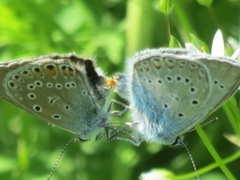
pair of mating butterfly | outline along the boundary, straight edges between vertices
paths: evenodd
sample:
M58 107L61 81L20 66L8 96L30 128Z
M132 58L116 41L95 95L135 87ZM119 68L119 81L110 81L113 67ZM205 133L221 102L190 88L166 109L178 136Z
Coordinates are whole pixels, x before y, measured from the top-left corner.
M93 63L90 59L85 59L73 54L67 55L57 55L43 56L33 59L28 59L20 61L13 61L0 64L0 76L1 80L0 97L33 114L45 120L53 125L76 134L80 139L85 140L100 136L104 131L109 139L118 139L125 140L138 146L144 140L170 145L183 143L180 136L191 129L224 103L238 88L240 83L240 63L229 58L223 57L214 57L209 55L193 53L183 49L153 49L139 52L129 59L125 73L116 75L116 81L104 77L102 73L98 71L94 68ZM110 114L120 114L125 111L119 112L111 111L111 106L112 102L106 102L110 87L116 83L116 92L125 99L129 101L129 106L125 106L131 111L132 122L126 124L122 123L116 124L108 121ZM129 138L122 138L121 134L128 135Z

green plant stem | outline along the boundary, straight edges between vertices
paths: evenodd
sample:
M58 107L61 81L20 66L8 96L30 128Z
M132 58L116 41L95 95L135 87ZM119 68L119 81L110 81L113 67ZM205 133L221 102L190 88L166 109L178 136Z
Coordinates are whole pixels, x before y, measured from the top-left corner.
M186 42L190 40L190 33L197 34L194 32L196 32L194 28L190 22L192 21L189 19L189 15L188 15L186 10L184 10L183 4L175 0L175 5L173 9L173 10L175 14L174 19L175 19L179 22L177 24L182 28L179 28L179 32L181 35L184 41Z
M240 112L238 108L236 107L238 107L236 101L234 97L232 97L229 101L224 104L223 109L227 117L228 120L229 118L229 121L236 134L240 135Z
M226 166L225 163L218 154L217 152L211 143L208 139L206 135L202 129L200 128L196 128L196 130L205 146L208 150L214 159L217 163L220 168L228 179L236 179L229 170Z
M215 161L215 163L210 164L207 166L203 168L199 169L198 168L198 173L201 174L207 173L208 172L218 167L218 165ZM224 164L227 164L232 162L239 158L240 158L240 151L237 152L229 157L228 157L223 160ZM196 173L194 172L190 173L180 176L177 176L177 179L188 179L196 176Z
M152 35L152 30L154 23L153 24L154 19L152 5L151 1L141 0L128 0L127 7L127 15L126 36L126 40L127 44L126 51L126 56L132 55L135 52L149 47L150 46L153 34Z
M169 15L165 15L166 29L168 40L169 42L171 37L172 33L171 35L171 29L169 19Z

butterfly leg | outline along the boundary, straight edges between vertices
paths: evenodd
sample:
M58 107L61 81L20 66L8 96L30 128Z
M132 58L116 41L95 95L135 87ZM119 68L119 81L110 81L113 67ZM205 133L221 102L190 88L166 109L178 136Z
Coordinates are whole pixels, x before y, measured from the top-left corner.
M140 145L142 141L138 133L134 134L133 131L133 130L128 124L124 123L117 123L113 124L107 124L103 126L105 130L106 134L108 140L112 141L113 140L118 140L127 142L136 146L138 146ZM115 126L117 125L121 127L119 127Z
M118 116L122 116L128 109L129 111L129 106L128 106L125 104L118 101L112 99L109 104L108 108L107 109L107 113L108 111L110 115ZM111 111L111 109L114 103L119 105L123 107L123 110L118 111L118 110Z

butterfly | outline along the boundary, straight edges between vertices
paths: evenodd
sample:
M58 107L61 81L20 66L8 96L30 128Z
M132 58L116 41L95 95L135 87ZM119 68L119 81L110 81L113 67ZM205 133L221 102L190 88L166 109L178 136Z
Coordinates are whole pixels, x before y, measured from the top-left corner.
M92 60L80 57L74 54L60 55L62 54L55 54L53 55L48 55L15 61L0 63L0 98L1 98L38 117L44 120L53 126L55 126L75 134L82 140L87 140L94 136L99 137L104 128L109 128L108 119L110 113L106 111L106 99L109 94L110 87L107 79L99 69L95 69Z
M134 144L138 145L143 141L155 142L167 145L178 145L182 144L182 135L204 120L208 116L217 109L233 95L237 90L240 84L240 63L229 58L225 57L216 57L201 53L193 53L185 49L162 48L160 49L149 49L141 51L132 56L127 62L126 72L118 74L117 81L116 92L121 96L129 101L129 107L131 114L132 122L127 124L135 131L132 139L126 139Z

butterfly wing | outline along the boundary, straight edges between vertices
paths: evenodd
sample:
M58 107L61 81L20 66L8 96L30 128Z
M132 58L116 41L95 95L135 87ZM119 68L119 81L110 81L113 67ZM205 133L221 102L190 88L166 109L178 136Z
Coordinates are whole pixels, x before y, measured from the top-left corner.
M50 55L33 59L0 64L1 87L0 97L33 114L45 120L51 124L71 132L79 135L83 139L87 139L95 131L96 131L99 124L107 120L107 115L102 109L105 103L105 98L108 93L107 89L103 87L103 77L97 74L94 68L91 60L83 59L75 55Z
M209 73L209 83L210 87L209 98L205 100L205 105L210 107L209 111L207 111L208 114L214 111L218 108L226 101L238 90L240 83L240 63L229 58L223 57L216 58L216 57L209 56L206 58L203 56L198 56L200 57L196 57L196 60L201 62L201 64L203 67L205 66Z
M192 54L186 50L172 49L161 49L159 50L149 50L143 51L135 55L129 62L129 81L128 86L132 108L132 114L133 118L137 123L137 129L143 135L146 140L158 141L162 143L171 144L175 139L198 123L215 110L235 92L240 83L240 64L230 59L224 58L219 59L208 55L204 55Z

